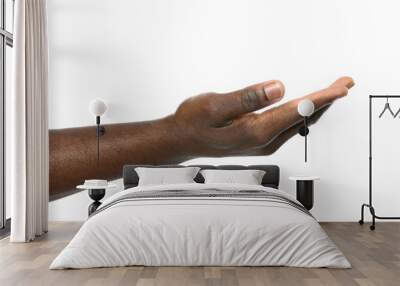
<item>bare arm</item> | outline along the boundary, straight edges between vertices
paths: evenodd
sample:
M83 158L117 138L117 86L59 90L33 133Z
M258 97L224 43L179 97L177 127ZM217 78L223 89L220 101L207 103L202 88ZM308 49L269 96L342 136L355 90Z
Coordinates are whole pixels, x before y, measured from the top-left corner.
M101 137L100 154L100 162L96 158L96 147L95 127L88 127L54 130L50 130L50 195L62 193L71 190L78 184L89 178L99 178L112 179L120 177L123 164L172 164L203 156L212 157L247 155L267 155L276 151L279 147L296 134L301 118L297 112L297 106L300 100L306 97L313 101L317 111L314 116L314 122L334 100L347 95L348 90L354 84L351 78L342 77L325 89L291 101L257 114L253 112L282 100L285 91L282 83L278 81L270 81L254 85L237 91L224 94L208 93L192 97L182 103L174 114L158 120L141 122L105 125L106 133Z

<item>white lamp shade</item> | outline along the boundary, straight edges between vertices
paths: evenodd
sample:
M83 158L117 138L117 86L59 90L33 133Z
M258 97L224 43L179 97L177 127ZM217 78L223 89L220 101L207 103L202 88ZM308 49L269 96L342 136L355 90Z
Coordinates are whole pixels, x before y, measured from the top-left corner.
M303 99L298 105L298 112L301 116L306 117L307 117L312 115L314 111L314 105L312 101L308 99Z
M90 112L95 116L101 116L106 112L107 108L106 104L100 99L95 99L90 102L89 107Z

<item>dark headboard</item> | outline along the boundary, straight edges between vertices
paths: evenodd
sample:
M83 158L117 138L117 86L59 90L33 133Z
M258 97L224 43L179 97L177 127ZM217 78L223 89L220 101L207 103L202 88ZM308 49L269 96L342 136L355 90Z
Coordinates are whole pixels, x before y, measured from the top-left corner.
M247 166L239 165L221 165L217 166L209 165L188 165L199 167L202 169L211 169L234 170L242 170L251 169L262 170L267 171L263 178L262 183L263 186L275 188L277 189L279 186L280 171L278 166L274 165L251 165ZM182 165L161 165L157 166L151 165L125 165L123 168L123 177L124 189L130 188L134 187L138 185L139 178L135 170L136 167L158 167L169 168L186 167ZM195 181L199 183L204 183L204 179L200 173L196 176Z

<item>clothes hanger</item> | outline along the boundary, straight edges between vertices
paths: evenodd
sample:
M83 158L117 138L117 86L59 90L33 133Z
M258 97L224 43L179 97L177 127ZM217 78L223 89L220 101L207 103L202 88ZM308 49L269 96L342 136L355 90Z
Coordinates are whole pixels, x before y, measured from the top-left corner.
M396 118L397 116L400 112L400 107L399 110L395 113L394 117Z
M400 110L396 112L396 115L395 115L390 106L388 99L388 97L386 97L387 102L386 100L386 102L383 110L379 116L380 119L386 111L387 109L390 112L393 117L396 117Z

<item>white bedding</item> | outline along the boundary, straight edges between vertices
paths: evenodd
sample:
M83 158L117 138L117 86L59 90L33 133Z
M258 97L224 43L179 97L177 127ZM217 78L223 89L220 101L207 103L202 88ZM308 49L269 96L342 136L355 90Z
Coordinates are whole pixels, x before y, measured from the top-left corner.
M187 197L183 198L156 198L124 201L111 205L88 219L68 245L51 264L50 269L104 267L135 265L156 266L192 266L196 265L233 266L283 266L349 268L350 264L312 216L288 204L254 198ZM292 197L281 191L260 186L223 184L192 184L135 187L116 194L103 202L104 206L132 192L175 190L196 190L206 192L205 188L223 191L260 190L275 193L295 201Z

